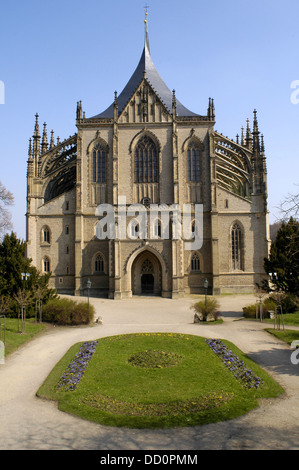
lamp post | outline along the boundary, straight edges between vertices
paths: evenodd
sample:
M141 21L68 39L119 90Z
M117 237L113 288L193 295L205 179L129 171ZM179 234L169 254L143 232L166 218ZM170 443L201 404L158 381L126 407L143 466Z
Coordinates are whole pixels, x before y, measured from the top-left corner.
M25 331L26 310L25 295L25 280L26 282L31 275L32 274L25 272L27 273L21 273L21 277L23 282L23 300L21 304L21 328L22 334L24 330Z
M269 275L272 282L275 286L275 294L276 292L275 299L276 301L274 315L274 330L277 324L277 329L280 329L280 319L282 322L283 328L284 330L284 325L283 314L280 296L280 290L277 284L277 274L275 271L274 273L270 272ZM276 285L275 283L276 280Z
M208 285L208 281L206 277L204 281L205 297L205 307L207 311L207 297Z
M90 294L91 282L89 278L87 281L86 287L87 285L88 295L88 312L89 310L89 300Z

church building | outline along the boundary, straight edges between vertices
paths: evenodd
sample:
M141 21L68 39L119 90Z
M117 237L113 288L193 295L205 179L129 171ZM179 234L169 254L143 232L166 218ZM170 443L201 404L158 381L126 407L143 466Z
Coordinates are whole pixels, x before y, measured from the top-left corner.
M186 108L164 82L156 69L151 56L146 15L144 48L138 65L122 92L114 95L111 106L91 117L85 117L80 100L77 104L76 117L76 133L63 141L55 140L53 130L48 140L47 127L45 122L41 133L37 113L33 137L30 139L27 176L27 210L26 217L27 255L42 273L51 273L50 285L62 294L85 295L115 299L129 298L135 295L151 295L174 298L205 292L205 280L209 294L254 292L257 284L264 278L264 258L268 256L269 244L269 229L267 205L267 176L263 137L260 133L255 109L251 125L249 119L235 139L231 139L214 130L215 122L214 99L207 99L207 111L199 114ZM190 226L190 237L174 235L175 211L177 207L183 220L185 213ZM137 204L143 208L142 214L147 221L155 208L156 217L141 233L140 220L131 210ZM114 209L113 223L104 229L105 207ZM119 204L127 216L125 232L120 226ZM164 236L165 213L169 213L169 236ZM200 234L201 244L189 243ZM197 208L201 208L201 219L197 217Z

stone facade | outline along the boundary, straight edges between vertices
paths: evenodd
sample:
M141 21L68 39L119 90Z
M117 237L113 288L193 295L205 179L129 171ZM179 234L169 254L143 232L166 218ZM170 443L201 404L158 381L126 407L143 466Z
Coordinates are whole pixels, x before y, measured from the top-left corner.
M91 281L90 295L117 299L146 294L175 298L192 293L204 293L204 279L209 280L209 294L253 292L256 284L264 277L263 260L268 255L269 241L267 202L266 167L263 138L260 134L255 110L251 129L248 119L246 128L234 141L215 131L215 112L213 99L209 99L207 113L203 115L195 114L184 107L162 81L151 60L146 24L146 38L143 53L135 72L125 88L108 109L97 116L86 119L81 102L77 102L76 125L79 132L62 142L54 142L53 130L49 144L45 123L41 137L37 114L33 138L30 140L27 179L27 254L42 272L51 271L51 285L61 293L87 295L87 279ZM186 249L188 240L183 236L179 239L174 237L170 227L170 238L163 238L160 213L154 230L136 238L120 236L118 203L125 200L127 211L132 204L144 204L149 219L149 210L154 204L175 205L184 213L184 204L189 205L190 221L194 221L196 205L203 204L203 244L198 250ZM99 215L97 207L107 203L116 210L114 235L100 240L97 231L98 223L105 215ZM134 235L137 214L127 216L129 234ZM193 235L200 229L193 225Z

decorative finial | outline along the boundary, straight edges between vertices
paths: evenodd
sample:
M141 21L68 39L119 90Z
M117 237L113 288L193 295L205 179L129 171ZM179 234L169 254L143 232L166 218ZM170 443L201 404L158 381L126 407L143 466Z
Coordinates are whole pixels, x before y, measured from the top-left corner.
M39 115L37 112L35 115L35 122L34 137L40 137L39 130Z
M50 145L50 149L51 149L55 146L54 139L54 132L55 131L51 130L51 136Z
M48 148L47 129L47 127L46 122L44 122L43 127L43 134L42 143L41 147L42 153L46 152Z
M29 159L32 159L32 140L30 137L29 142L29 146L28 153Z
M78 119L82 119L82 101L78 101L77 103L76 118Z
M147 21L148 14L148 10L149 6L147 5L145 5L144 9L145 13L145 17L144 21L145 27L145 47L147 47L149 51L150 49L149 45L148 28L148 19Z

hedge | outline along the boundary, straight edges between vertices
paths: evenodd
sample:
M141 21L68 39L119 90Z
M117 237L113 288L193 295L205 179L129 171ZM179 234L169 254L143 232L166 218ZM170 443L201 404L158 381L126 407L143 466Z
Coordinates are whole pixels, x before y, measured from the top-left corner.
M92 322L95 314L95 307L87 302L77 302L71 299L57 298L48 301L43 307L43 321L53 323L59 325L75 325L88 324Z

